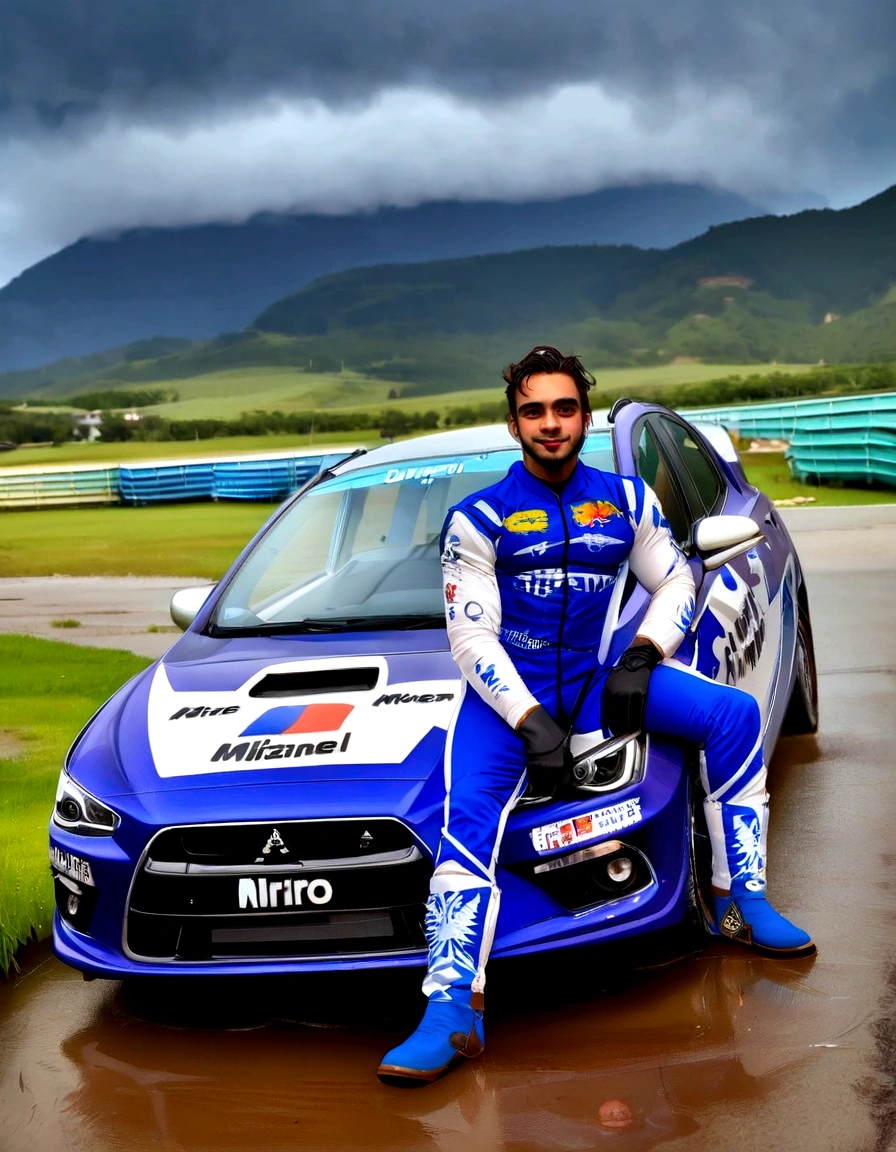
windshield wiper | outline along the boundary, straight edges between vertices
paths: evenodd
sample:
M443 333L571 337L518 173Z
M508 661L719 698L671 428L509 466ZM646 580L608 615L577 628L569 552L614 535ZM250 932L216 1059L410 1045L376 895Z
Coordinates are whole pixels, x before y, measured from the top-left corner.
M209 634L216 637L258 636L285 634L310 634L386 630L418 630L445 627L444 614L405 614L310 618L295 621L263 623L229 627L218 624L208 627Z

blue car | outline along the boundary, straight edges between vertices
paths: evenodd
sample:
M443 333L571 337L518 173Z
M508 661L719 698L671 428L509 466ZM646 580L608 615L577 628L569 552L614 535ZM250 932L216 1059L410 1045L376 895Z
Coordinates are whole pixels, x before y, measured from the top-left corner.
M252 974L425 965L424 904L443 817L443 748L461 684L447 645L438 540L447 508L503 476L520 451L505 427L443 432L353 455L318 477L278 510L216 587L176 593L171 613L187 631L160 660L121 688L89 722L66 756L50 825L50 857L55 887L54 945L61 960L93 976ZM615 941L699 920L709 863L694 747L648 735L603 740L578 759L565 790L552 800L524 796L510 816L498 864L502 901L493 955L501 957ZM792 542L770 501L747 482L727 434L657 406L621 401L591 429L582 458L591 466L642 476L656 491L694 572L698 592L695 620L674 660L753 693L763 711L767 755L783 730L813 732L817 723L815 667L806 587ZM625 587L609 657L618 657L635 635L649 596L631 577Z

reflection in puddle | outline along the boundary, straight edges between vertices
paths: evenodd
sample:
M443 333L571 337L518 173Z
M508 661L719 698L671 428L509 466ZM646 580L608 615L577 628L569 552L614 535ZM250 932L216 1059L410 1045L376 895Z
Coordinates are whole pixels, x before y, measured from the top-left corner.
M720 945L665 972L633 979L610 995L534 997L508 964L502 969L499 1002L486 1055L430 1088L409 1092L380 1086L373 1075L381 1051L400 1030L388 1004L408 999L396 986L394 1002L381 981L329 980L313 991L306 982L201 982L175 981L123 986L88 1025L65 1039L61 1050L77 1071L79 1084L59 1103L84 1148L272 1148L437 1149L449 1152L485 1147L508 1150L593 1148L644 1149L698 1132L707 1110L736 1110L774 1088L770 1073L804 1058L818 1036L819 995L806 983L814 961L775 963ZM503 1015L511 1002L527 1004L524 1014ZM562 984L560 967L554 962L552 984Z

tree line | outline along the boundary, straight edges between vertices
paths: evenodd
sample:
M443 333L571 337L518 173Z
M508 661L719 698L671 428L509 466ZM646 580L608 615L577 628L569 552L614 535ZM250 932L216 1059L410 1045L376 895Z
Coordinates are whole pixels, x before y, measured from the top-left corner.
M382 436L391 438L421 431L430 431L439 428L440 416L436 410L412 414L397 408L377 413L345 411L317 411L286 413L278 410L246 412L232 419L172 419L151 415L138 422L124 420L119 414L104 414L102 430L103 440L121 441L126 440L159 441L206 440L221 437L290 434L306 436L319 432L379 431Z
M80 408L88 410L136 409L179 400L179 394L176 390L168 388L140 389L111 388L103 390L95 390L78 393L66 398L65 402L74 408Z
M277 433L307 436L317 432L377 432L387 439L442 428L473 426L505 420L507 406L503 398L475 404L449 406L443 411L408 412L396 404L377 411L343 409L289 413L257 410L229 419L178 419L149 414L139 421L125 420L120 412L106 408L102 413L102 440L107 441L176 441L236 436L260 436ZM846 395L896 390L896 363L826 367L820 366L798 374L778 372L745 376L732 375L707 382L628 389L632 398L678 408L721 406L828 395ZM70 414L14 407L10 402L0 403L0 441L15 444L38 442L62 443L78 437ZM597 388L590 395L594 409L610 407L619 396ZM123 393L114 390L108 394L120 400ZM401 392L394 395L400 403Z

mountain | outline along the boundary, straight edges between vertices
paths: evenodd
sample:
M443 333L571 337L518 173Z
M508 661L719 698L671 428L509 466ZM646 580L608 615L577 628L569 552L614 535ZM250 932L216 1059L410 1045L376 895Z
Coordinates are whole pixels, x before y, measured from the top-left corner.
M338 373L343 369L392 382L404 397L494 385L496 368L538 340L576 350L591 368L666 363L677 357L732 364L784 362L841 364L896 360L896 187L844 211L812 210L784 217L764 216L713 227L700 236L666 250L621 245L550 247L426 263L377 265L326 276L264 308L246 330L199 342L151 341L93 356L0 376L0 396L65 396L87 388L170 382L226 370L276 366L296 372Z
M470 259L362 268L326 277L266 308L251 325L262 330L308 335L344 328L363 328L381 324L426 325L438 331L493 331L509 326L515 319L576 320L599 312L623 319L660 306L667 315L684 315L705 290L726 289L725 294L763 294L784 301L802 301L819 320L819 313L852 311L875 302L896 280L896 186L870 200L845 210L811 210L785 217L766 215L710 228L702 235L664 251L615 246L550 248Z
M738 196L695 185L660 184L603 190L589 195L517 204L444 202L344 216L262 215L237 225L217 224L179 228L140 228L115 235L87 237L31 267L0 291L0 371L24 368L158 336L203 339L245 327L267 304L325 275L360 266L461 257L549 245L624 244L663 248L699 234L711 225L750 216L761 209Z
M710 228L705 234L664 251L619 247L552 248L471 259L358 269L324 278L266 308L254 321L254 329L313 340L317 349L360 368L354 352L362 338L371 361L383 360L383 372L419 381L437 374L439 350L428 354L425 346L459 335L484 339L506 332L575 344L596 364L642 362L676 355L733 362L896 359L896 228L896 186L859 205L845 210L812 210L785 217L763 216Z

